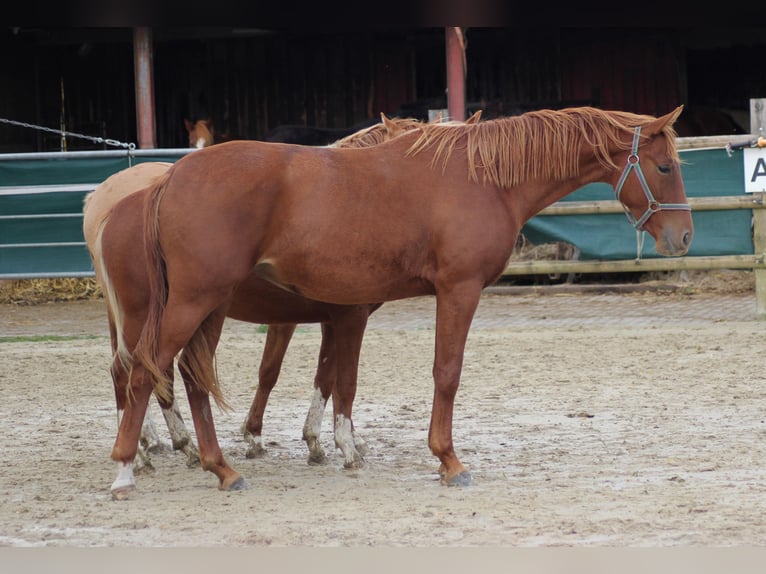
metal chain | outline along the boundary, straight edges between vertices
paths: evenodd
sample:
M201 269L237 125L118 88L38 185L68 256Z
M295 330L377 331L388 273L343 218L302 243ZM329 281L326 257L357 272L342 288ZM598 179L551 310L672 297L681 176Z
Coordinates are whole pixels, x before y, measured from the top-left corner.
M4 118L0 118L0 122L17 126L35 129L64 136L65 137L73 137L86 139L99 144L104 144L116 147L121 147L130 150L130 151L135 150L136 146L134 143L126 143L112 139L108 139L55 129L16 121L11 120Z

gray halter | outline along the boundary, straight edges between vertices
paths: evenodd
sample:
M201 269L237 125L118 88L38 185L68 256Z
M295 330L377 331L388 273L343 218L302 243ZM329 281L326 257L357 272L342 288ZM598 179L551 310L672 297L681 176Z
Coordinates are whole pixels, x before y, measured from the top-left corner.
M635 127L631 152L627 159L627 164L615 188L616 199L620 201L628 219L632 226L638 231L643 231L643 226L652 215L657 212L663 210L680 210L691 211L691 206L686 203L661 203L656 200L650 190L640 166L638 152L641 125ZM631 171L635 171L648 202L648 206L645 212L637 219L630 210L620 198L621 191Z

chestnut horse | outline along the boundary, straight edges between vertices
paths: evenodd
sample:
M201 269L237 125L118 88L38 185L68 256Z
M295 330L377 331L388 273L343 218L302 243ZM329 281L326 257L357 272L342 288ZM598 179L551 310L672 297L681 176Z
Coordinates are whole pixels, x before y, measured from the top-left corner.
M208 119L203 119L192 122L188 119L184 119L184 123L187 131L189 142L189 147L199 149L213 145L220 142L216 142L212 120Z
M672 126L682 107L660 118L587 107L545 110L468 125L427 124L377 146L359 149L336 149L242 141L216 145L188 155L176 162L148 193L145 226L151 299L148 317L134 352L128 387L132 400L127 402L111 455L118 465L118 477L132 463L147 403L152 392L167 398L173 386L166 374L179 350L191 383L185 385L192 410L206 426L198 435L201 458L218 462L208 467L218 476L221 489L237 489L241 476L225 463L217 445L208 396L225 405L210 359L199 356L214 353L232 293L253 272L288 291L319 301L340 305L362 305L430 294L436 297L435 352L433 366L434 394L428 438L429 449L440 461L439 472L445 484L468 485L473 478L455 453L452 437L454 399L459 385L466 339L483 289L502 275L522 225L542 209L590 182L610 183L631 224L653 236L658 253L672 257L687 253L693 236L693 223L684 188ZM336 438L349 435L356 371L343 364L351 359L339 353L334 401Z
M142 245L134 240L143 233L139 198L130 201L137 208L132 213L124 206L118 211L120 221L110 222L112 208L126 196L143 194L141 190L167 171L171 163L145 162L121 171L107 179L88 195L85 202L83 230L97 276L106 296L112 348L115 358L112 369L116 390L125 387L130 356L145 316L149 297L145 274L141 269L145 264ZM263 453L261 434L264 413L270 392L276 383L283 358L297 322L322 322L323 341L315 382L315 394L304 428L304 438L309 446L309 462L321 462L324 458L319 436L323 411L333 387L335 366L334 319L342 313L349 317L360 345L367 317L380 304L356 306L352 309L336 310L337 306L306 300L276 287L254 275L236 290L228 316L244 321L270 324L260 369L256 395L243 429L249 447L246 455L250 458ZM334 147L361 147L374 145L420 126L420 121L407 118L389 119L382 114L382 122L335 142ZM186 452L190 467L199 460L197 451L183 422L175 400L159 402L171 435L173 447ZM146 417L138 452L140 464L151 466L147 449L141 447L156 433ZM353 432L355 450L350 451L354 458L345 462L349 467L360 463L366 448L361 438ZM102 238L106 234L108 250L102 248ZM477 113L470 121L479 121Z

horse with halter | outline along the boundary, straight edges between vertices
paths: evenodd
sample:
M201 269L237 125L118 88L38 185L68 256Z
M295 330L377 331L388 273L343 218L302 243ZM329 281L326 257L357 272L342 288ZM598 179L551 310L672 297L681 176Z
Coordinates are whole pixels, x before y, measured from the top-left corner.
M104 181L85 200L83 230L99 281L106 296L112 348L115 358L112 367L119 413L124 400L117 391L126 387L131 354L141 328L149 297L144 271L145 261L142 244L134 240L142 234L141 206L142 190L166 172L172 163L146 162L121 171ZM323 337L315 382L315 393L303 431L309 450L309 462L323 462L325 455L318 438L324 408L334 386L336 349L334 344L335 320L342 314L351 324L348 328L359 338L354 347L360 346L368 315L380 304L356 306L350 309L307 300L278 288L254 275L240 285L232 298L229 316L244 321L269 324L256 394L243 428L245 439L249 444L246 456L250 458L263 454L262 432L263 416L270 393L276 383L283 358L298 322L321 322ZM408 118L388 118L381 114L381 122L337 141L332 145L339 148L372 146L420 126L421 122ZM199 454L184 423L174 397L160 402L161 409L171 435L173 447L187 453L189 467L199 462ZM151 467L148 448L152 436L157 436L147 416L138 450L139 465ZM361 464L367 446L355 431L353 459L345 462L349 466ZM130 200L116 209L117 204L130 195ZM103 236L107 238L108 250L103 248ZM469 121L478 121L478 114ZM111 220L114 213L120 218Z
M236 489L243 479L222 460L210 414L209 397L226 404L210 364L233 291L253 272L283 289L311 299L337 305L365 305L428 294L436 296L435 353L433 367L434 395L428 438L429 449L440 461L439 472L445 484L468 485L473 479L455 452L452 437L453 402L459 386L465 343L482 290L501 276L522 225L540 210L590 182L611 183L632 225L651 234L661 255L678 256L687 253L693 236L693 224L682 181L673 125L682 108L660 117L583 107L540 111L468 125L425 125L379 145L360 149L336 149L236 141L200 150L181 159L147 192L144 227L151 298L146 322L135 348L127 389L133 400L126 403L112 453L120 475L133 461L147 402L152 392L165 399L173 393L167 374L177 352L185 351L179 364L187 372L189 404L203 425L198 430L200 453L225 489ZM351 417L356 371L351 357L339 353L334 401L336 441L351 443ZM340 329L336 336L341 348L347 341Z

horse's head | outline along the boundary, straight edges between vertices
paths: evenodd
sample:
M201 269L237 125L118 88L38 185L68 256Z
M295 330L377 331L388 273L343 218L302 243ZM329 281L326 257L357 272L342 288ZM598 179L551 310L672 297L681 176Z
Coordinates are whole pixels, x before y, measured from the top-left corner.
M675 133L672 126L682 110L682 105L672 112L636 127L627 148L612 157L618 165L625 167L620 171L616 171L612 182L617 199L621 201L631 224L638 230L645 230L655 238L657 253L667 256L681 256L689 250L693 235L693 225L690 207L687 202L678 156L675 146Z
M184 119L184 123L189 136L189 147L200 149L206 147L213 145L214 141L212 120L208 119L199 120L193 123L189 119Z

